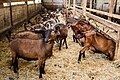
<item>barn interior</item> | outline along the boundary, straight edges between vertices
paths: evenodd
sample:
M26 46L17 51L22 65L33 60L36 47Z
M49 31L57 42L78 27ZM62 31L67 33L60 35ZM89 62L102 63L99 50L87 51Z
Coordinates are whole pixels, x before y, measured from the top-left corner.
M42 80L120 80L120 1L118 0L0 0L0 80L39 80L39 71L38 66L36 67L37 63L38 65L38 60L36 61L28 61L21 58L18 60L19 74L14 73L13 67L11 67L12 59L12 52L10 49L10 44L14 39L11 40L11 38L21 31L37 30L39 27L34 27L37 25L43 25L47 27L47 29L49 28L53 28L54 24L55 23L49 23L49 19L51 21L56 21L55 24L59 23L64 25L67 26L68 31L67 36L67 42L68 48L64 45L61 46L61 50L59 50L60 43L56 41L55 42L53 47L52 50L53 53L51 57L46 60L45 69L46 74L42 74ZM86 57L81 59L80 63L78 63L79 52L85 47L81 46L79 42L78 43L74 42L73 37L74 32L71 27L71 25L75 23L76 21L80 19L80 16L84 16L86 21L89 21L89 24L96 28L98 32L108 39L113 41L115 44L114 59L113 61L109 60L107 56L102 52L98 53L99 52L94 52L90 49L86 50L85 53ZM48 20L49 25L46 25L46 24ZM70 23L70 27L68 24ZM56 33L59 34L61 33Z

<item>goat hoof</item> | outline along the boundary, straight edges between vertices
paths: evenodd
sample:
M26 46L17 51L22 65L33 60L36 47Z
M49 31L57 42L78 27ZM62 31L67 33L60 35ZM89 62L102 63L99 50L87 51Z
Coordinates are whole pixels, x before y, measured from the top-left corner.
M39 76L39 79L42 80L42 76Z
M78 63L82 62L80 61L82 60L78 60Z
M18 73L15 69L14 73Z

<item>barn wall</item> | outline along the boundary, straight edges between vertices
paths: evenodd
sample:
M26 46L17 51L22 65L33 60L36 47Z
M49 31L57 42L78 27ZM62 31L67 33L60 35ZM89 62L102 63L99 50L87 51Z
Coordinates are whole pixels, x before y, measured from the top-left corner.
M10 27L10 23L11 25L10 20L10 8L8 7L4 8L0 8L0 33L6 29L6 28Z
M109 10L109 6L110 0L97 0L97 2L96 9L106 11L108 12ZM119 13L120 1L120 0L117 0L117 4L116 13Z
M22 24L23 21L27 20L27 5L25 4L21 4L23 5L16 5L12 6L12 17L13 27L18 27ZM1 36L5 35L2 33L5 32L6 34L7 30L8 30L12 28L11 25L10 9L10 7L9 6L5 7L0 8L0 38L1 40ZM40 4L42 3L35 3L37 4L32 4L28 5L28 19L29 19L38 13L38 11L40 11L42 5ZM19 23L20 25L18 25Z
M27 7L26 5L20 5L18 6L13 6L12 9L12 14L13 18L12 21L13 19L13 24L15 24L19 22L23 19L26 19L27 17L27 9L26 11Z
M46 8L50 9L55 10L58 8L60 8L64 6L63 3L64 0L43 0L43 4Z

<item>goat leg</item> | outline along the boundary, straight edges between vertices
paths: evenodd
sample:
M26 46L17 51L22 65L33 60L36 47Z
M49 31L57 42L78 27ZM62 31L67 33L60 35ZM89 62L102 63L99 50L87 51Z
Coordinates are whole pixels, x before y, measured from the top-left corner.
M86 44L82 49L81 51L80 49L78 60L78 64L80 60L81 62L81 56L82 54L84 59L85 55L85 51L90 47L90 44Z
M78 60L78 64L81 60L81 56L82 54L80 50Z
M40 78L42 78L43 71L42 73L43 70L41 69L43 69L41 64L40 69L39 79Z
M17 68L18 66L18 62L16 57L14 57L13 56L12 61L13 66L14 72L15 73L19 72L17 70L19 69Z
M46 74L44 69L45 67L45 61L42 65L42 66L41 70L43 74Z
M85 58L85 50L83 53L83 58Z
M60 43L59 50L61 50L62 39L60 39Z
M39 75L39 79L43 78L42 77L42 62L43 62L40 57L38 60L38 67L40 72Z
M110 58L108 59L112 61L113 59L114 61L114 50L113 52L110 48L108 56Z
M73 34L73 40L75 43L75 36Z
M64 41L66 45L66 49L68 49L66 38L65 37Z

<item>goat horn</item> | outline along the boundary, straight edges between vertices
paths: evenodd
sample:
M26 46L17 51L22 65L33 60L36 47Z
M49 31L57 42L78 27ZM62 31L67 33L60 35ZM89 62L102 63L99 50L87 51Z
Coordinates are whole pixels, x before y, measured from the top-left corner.
M59 22L55 24L52 26L52 29L54 29L56 25L63 25L65 24Z

